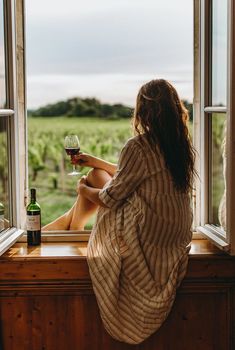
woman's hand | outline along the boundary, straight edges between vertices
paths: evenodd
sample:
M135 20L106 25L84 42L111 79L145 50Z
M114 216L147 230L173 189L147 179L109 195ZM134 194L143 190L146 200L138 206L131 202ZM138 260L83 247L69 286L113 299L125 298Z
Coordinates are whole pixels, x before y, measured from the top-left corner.
M99 197L99 193L101 189L90 187L87 183L87 178L88 177L84 176L78 181L77 188L77 193L86 198L95 204L100 206L102 207L106 207Z
M84 153L79 153L79 154L72 157L71 159L71 163L74 164L79 164L80 166L84 166L93 168L97 168L102 169L109 173L112 177L114 175L117 169L117 165L103 160L97 157Z
M84 153L79 153L79 154L72 157L71 162L73 164L77 164L81 166L84 166L93 168L97 167L97 158L88 154Z

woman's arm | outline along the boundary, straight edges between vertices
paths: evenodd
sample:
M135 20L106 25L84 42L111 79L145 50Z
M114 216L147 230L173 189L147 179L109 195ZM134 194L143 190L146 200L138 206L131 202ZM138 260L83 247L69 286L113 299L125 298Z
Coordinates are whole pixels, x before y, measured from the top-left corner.
M117 165L110 162L105 161L97 157L84 153L81 153L74 157L73 158L72 162L77 163L81 166L87 166L89 167L102 169L104 170L112 176L114 175L117 169Z
M94 168L99 168L104 170L112 176L114 175L117 169L117 165L113 163L105 161L99 158L94 157L95 159L95 164Z
M149 169L146 159L146 155L143 150L141 144L135 141L135 139L130 139L123 148L121 152L118 164L118 168L116 172L107 186L100 190L99 194L99 198L106 206L110 208L114 208L119 206L123 204L126 199L136 190L143 181L152 174Z

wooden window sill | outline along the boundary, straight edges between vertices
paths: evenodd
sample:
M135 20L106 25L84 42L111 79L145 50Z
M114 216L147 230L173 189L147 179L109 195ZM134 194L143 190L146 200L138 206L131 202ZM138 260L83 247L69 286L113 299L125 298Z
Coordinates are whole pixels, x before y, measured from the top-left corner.
M4 255L0 257L0 261L3 260L16 260L21 259L25 260L38 259L56 259L66 259L70 258L85 259L87 254L87 242L76 241L78 242L44 242L39 246L32 247L28 247L27 244L22 242L14 244ZM191 244L191 248L189 254L189 259L201 257L209 255L218 256L228 256L209 241L205 239L198 240L193 240Z
M83 280L90 281L89 271L86 258L87 250L87 242L46 242L37 247L27 247L27 243L17 243L6 252L0 259L0 267L1 271L0 278L0 284L11 283L19 284L23 282L32 283L59 283L63 280L66 283L74 282L75 284ZM193 240L191 250L189 254L189 264L185 280L200 279L207 278L220 279L235 278L235 257L232 257L216 248L213 244L206 240Z

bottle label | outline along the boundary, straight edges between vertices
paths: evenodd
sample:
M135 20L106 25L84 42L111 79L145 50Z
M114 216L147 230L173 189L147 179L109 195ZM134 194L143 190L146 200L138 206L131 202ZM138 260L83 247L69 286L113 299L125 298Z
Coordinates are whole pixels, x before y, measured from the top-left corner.
M27 227L27 231L40 231L41 227L40 226L40 215L27 215L27 221L26 223Z
M4 215L0 215L0 230L1 232L4 228Z

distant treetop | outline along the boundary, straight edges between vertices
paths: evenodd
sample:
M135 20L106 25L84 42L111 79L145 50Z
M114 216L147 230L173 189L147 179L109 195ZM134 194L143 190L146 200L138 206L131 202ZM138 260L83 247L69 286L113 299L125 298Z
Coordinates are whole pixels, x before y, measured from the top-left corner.
M101 103L98 99L94 98L85 98L75 97L69 99L65 101L60 101L53 104L49 104L41 107L35 110L28 111L28 116L39 117L55 117L59 116L78 117L97 117L113 119L124 118L130 118L133 112L133 108L124 105L120 103L114 104ZM186 107L189 111L191 121L192 119L192 104L185 100L183 101Z
M65 101L60 101L53 104L49 104L41 107L35 110L30 110L29 113L30 116L39 117L45 116L50 117L62 116L75 117L89 117L114 118L130 118L132 113L133 109L129 107L122 104L105 104L101 103L98 99L94 98L86 98L74 97L76 98L71 98Z

